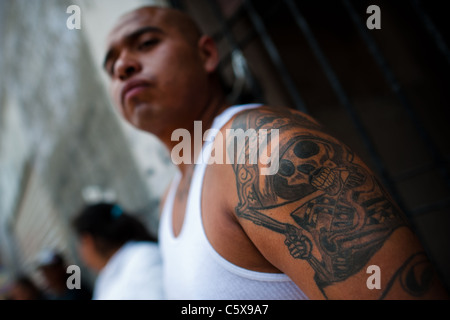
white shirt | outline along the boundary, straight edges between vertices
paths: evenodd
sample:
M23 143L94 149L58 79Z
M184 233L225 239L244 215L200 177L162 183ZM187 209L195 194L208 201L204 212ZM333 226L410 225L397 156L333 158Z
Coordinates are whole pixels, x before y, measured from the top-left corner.
M203 158L203 162L197 164L194 170L188 196L182 229L178 235L174 236L173 229L172 212L177 186L181 178L181 172L177 171L166 198L160 222L159 239L163 261L164 273L164 293L169 300L243 300L276 300L309 299L286 274L259 272L243 268L230 262L221 256L210 243L205 232L202 219L201 199L203 184L203 179L208 159L211 154L212 142L215 137L214 133L209 141L202 146L202 153L198 156ZM260 106L255 104L248 104L229 108L215 118L211 128L216 132L238 112ZM233 239L224 239L224 241L233 241Z
M140 242L130 241L122 246L110 259L106 265L99 274L95 283L93 295L93 300L159 300L163 299L162 280L162 263L158 244L150 242Z

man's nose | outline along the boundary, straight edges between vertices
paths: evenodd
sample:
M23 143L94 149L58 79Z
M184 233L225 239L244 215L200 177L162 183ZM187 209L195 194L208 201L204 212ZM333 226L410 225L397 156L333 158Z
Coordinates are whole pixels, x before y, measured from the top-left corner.
M116 62L115 67L115 72L119 79L123 81L126 80L141 71L141 65L137 59L135 57L128 53L123 53Z

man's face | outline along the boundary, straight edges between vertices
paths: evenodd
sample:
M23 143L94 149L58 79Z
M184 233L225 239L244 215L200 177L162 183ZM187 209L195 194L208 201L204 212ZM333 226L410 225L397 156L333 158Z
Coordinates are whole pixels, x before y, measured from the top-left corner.
M195 34L181 15L173 10L150 8L143 8L130 13L123 17L110 34L104 66L111 79L111 91L114 101L120 112L127 121L139 129L161 135L182 126L186 120L194 120L197 115L206 102L204 97L209 73L205 65L205 59L201 49L198 45L200 36Z

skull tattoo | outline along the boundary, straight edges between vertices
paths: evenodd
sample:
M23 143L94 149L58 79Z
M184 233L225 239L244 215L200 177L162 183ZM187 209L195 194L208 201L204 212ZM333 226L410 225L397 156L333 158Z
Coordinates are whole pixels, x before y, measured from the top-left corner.
M260 177L257 165L242 164L233 166L236 172L238 192L240 202L236 209L238 216L250 220L256 224L285 235L285 243L293 258L307 260L315 271L315 281L322 288L332 283L344 280L361 269L381 246L394 229L404 224L398 209L393 205L385 191L368 169L356 163L354 154L345 146L332 140L321 132L315 134L288 134L280 135L280 158L278 174ZM290 221L279 221L276 213L280 207L290 208ZM279 123L275 127L283 126ZM285 127L288 132L290 127Z

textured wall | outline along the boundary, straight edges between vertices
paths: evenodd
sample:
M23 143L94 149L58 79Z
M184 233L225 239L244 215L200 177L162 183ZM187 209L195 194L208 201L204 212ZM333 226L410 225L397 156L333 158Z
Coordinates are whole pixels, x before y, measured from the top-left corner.
M84 189L91 185L114 191L118 201L126 208L140 215L156 233L158 200L164 185L171 176L173 169L166 152L153 136L135 131L118 118L108 96L104 76L101 72L99 61L103 46L99 39L105 35L118 15L144 3L144 1L115 1L7 0L0 3L0 68L1 72L0 85L0 249L1 261L13 272L33 270L35 254L45 246L54 246L63 250L71 261L78 262L72 234L69 227L70 219L84 203L82 195ZM70 4L77 4L81 7L82 30L70 30L65 26L69 15L65 11Z

